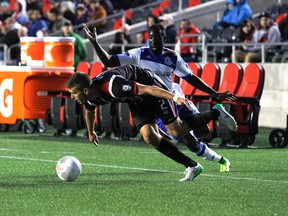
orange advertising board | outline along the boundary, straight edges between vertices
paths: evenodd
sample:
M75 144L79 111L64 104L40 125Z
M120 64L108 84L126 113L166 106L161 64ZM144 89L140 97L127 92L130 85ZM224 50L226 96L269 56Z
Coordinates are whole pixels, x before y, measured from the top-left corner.
M50 101L53 96L67 91L65 85L67 80L74 72L74 67L60 67L38 68L15 66L4 66L0 68L0 124L15 124L17 120L32 119L38 119L40 118L45 119L47 112L50 108Z

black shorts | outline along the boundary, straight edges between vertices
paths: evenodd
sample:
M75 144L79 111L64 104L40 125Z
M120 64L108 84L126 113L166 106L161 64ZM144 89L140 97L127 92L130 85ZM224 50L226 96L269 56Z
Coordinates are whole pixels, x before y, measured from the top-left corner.
M145 97L141 103L137 104L129 103L129 106L133 119L138 131L146 124L150 124L157 123L157 118L160 118L164 124L165 125L172 123L178 116L176 105L173 101L162 99L151 97Z

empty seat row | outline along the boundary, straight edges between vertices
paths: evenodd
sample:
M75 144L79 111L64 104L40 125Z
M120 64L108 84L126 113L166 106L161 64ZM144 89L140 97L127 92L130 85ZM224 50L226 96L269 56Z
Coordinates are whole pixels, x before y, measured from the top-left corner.
M232 114L237 122L238 126L237 131L233 132L217 122L211 122L209 125L213 134L211 137L219 137L222 141L223 144L231 144L239 146L245 146L252 145L255 139L255 136L258 132L258 118L260 110L260 100L263 89L265 77L265 69L259 64L252 63L247 65L244 71L240 64L232 63L227 64L223 71L222 80L220 80L221 76L221 69L216 63L208 63L202 67L197 63L189 63L189 65L196 75L200 77L205 83L218 92L224 92L228 90L237 96L237 101L218 101L214 98L212 98L205 93L187 84L186 81L180 80L180 86L187 97L193 101L200 111L204 111L209 109L217 103L222 103L228 112Z
M90 64L89 62L83 61L77 65L76 71L79 72L83 72L87 74L92 78L98 75L105 70L105 68L102 62L94 62Z

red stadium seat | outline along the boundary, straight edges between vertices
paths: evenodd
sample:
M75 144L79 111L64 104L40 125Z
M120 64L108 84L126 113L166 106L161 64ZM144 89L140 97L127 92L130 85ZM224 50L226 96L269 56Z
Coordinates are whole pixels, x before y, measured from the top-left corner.
M125 18L128 19L132 19L133 15L133 11L130 9L128 9L125 13Z
M202 70L202 73L200 77L205 83L213 89L217 91L218 91L221 75L221 69L218 64L214 63L208 63L206 64L205 64ZM194 96L200 97L203 96L209 96L208 94L198 89L196 89L194 93ZM197 99L195 98L194 98L192 99Z
M265 76L265 71L263 67L259 64L251 63L245 69L244 73L239 89L236 94L238 100L234 102L227 101L223 102L223 104L227 110L234 116L237 122L238 126L236 133L231 132L229 133L223 130L219 133L219 137L225 142L245 147L252 145L255 139L255 136L258 132L258 120L260 109L260 100L262 93L264 84Z
M76 72L83 72L89 75L90 74L90 70L91 66L89 62L83 61L81 62L77 65Z
M228 90L232 93L236 93L238 90L240 86L242 80L243 74L243 69L241 65L236 63L229 63L225 68L223 74L222 80L220 86L218 90L220 92L224 92L227 90Z
M280 22L286 17L287 17L287 13L282 13L284 14L281 14L276 18L275 23L277 23L279 25Z
M170 0L166 0L162 2L161 2L159 6L161 8L162 8L166 9L170 7L170 2L171 4Z
M228 90L232 93L236 93L240 86L240 84L242 80L243 74L243 70L242 66L236 63L231 63L226 66L224 70L222 79L218 92L224 92ZM209 109L217 103L219 103L219 101L213 101L213 99L211 100L206 100L202 101L197 104L199 110L205 111L203 110L207 110ZM210 127L212 132L213 132L212 136L214 137L219 136L218 133L223 131L223 125L219 125L218 122L212 122L214 123L210 123ZM224 126L224 130L226 129Z
M187 98L191 98L191 97L194 93L196 89L195 87L190 85L189 83L182 79L180 81L180 86L185 96L189 97ZM200 77L202 72L202 68L200 64L198 63L191 62L187 63L189 67L190 67L193 72L193 74L199 77Z
M217 91L218 90L221 76L221 69L218 64L214 63L208 63L204 65L200 78L209 86L213 89ZM211 109L211 104L212 106L211 100L211 96L204 92L198 89L195 89L192 99L194 103L200 112L207 111ZM204 140L207 141L211 141L211 139L214 135L214 123L211 121L209 124L210 131L211 133L210 135L205 137Z
M114 23L113 29L116 30L121 28L122 24L122 18L118 18L120 19L117 19Z
M172 76L172 82L177 83L179 83L180 79L178 76L173 73Z
M102 62L94 62L94 64L93 62L90 70L90 74L89 74L91 78L93 78L98 75L102 72L103 72L105 68Z
M163 13L163 8L159 7L156 8L152 10L152 14L158 17L162 15Z
M188 7L192 7L200 4L200 0L189 0Z

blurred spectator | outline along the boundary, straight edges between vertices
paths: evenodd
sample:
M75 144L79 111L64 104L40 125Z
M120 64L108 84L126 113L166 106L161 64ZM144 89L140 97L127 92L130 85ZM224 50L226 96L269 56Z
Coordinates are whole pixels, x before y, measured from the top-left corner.
M59 0L50 0L50 8L51 6L50 10L53 8L57 8L59 11L61 7L61 1Z
M144 33L142 32L140 32L136 34L136 43L140 45L141 46L143 46L144 45L146 41L144 39Z
M287 43L288 41L288 16L287 16L281 20L278 25L281 36L281 42L283 42ZM272 62L280 62L287 63L288 61L288 45L283 45L279 51L278 51L274 57L273 56Z
M236 27L240 26L241 22L245 19L252 19L252 14L253 16L252 10L248 3L247 4L247 0L235 0L236 5L237 9L237 15L235 21L234 19L234 24Z
M6 1L1 1L0 4L0 20L1 20L4 18L2 17L5 13L6 12L9 10L9 3Z
M114 8L112 2L109 0L100 0L100 4L104 7L107 13L107 15L112 15L114 12Z
M75 9L74 4L70 1L61 1L60 8L62 14L64 18L68 19L72 24L74 24L74 20L76 19Z
M278 26L274 23L272 21L269 13L265 12L261 12L259 17L260 21L260 22L255 31L252 38L251 43L268 43L266 44L280 42L281 37L280 36L280 32ZM251 62L260 62L261 60L261 47L256 45L251 45L243 48L242 57L236 56L236 60L237 58L239 63L240 62L244 59L245 64L246 63ZM266 55L268 54L268 50L274 49L276 47L272 45L267 45L266 47L265 45Z
M67 21L67 19L63 17L59 9L57 8L52 8L48 11L47 15L49 22L50 20L49 31L47 32L51 33L55 32L60 31L62 24L66 19Z
M93 29L95 26L97 30L98 35L104 32L104 28L106 24L107 20L106 22L107 13L104 7L100 4L100 0L90 0L90 4L91 16L89 17L89 21L94 21L89 26L89 28ZM95 21L98 20L100 21ZM102 20L99 20L100 19Z
M14 28L14 20L10 17L12 16L6 16L6 18L2 19L2 23L0 27L1 29L1 33L0 44L6 44L8 48L12 46L13 45L20 43L19 35L18 33L18 29ZM14 48L11 48L10 54L10 58L13 60L19 60L20 56L20 51L19 46L15 46ZM0 47L0 59L3 60L4 54L2 47Z
M280 21L278 26L281 34L281 37L282 41L287 41L288 39L288 16L287 16Z
M15 2L14 13L12 15L12 19L20 24L25 26L28 25L29 20L26 10L26 1L24 0L18 0Z
M254 32L256 28L252 20L248 19L246 19L241 22L240 29L235 32L235 42L237 42L244 43L248 45L251 43L253 36ZM236 50L235 55L235 61L238 62L244 62L247 51L246 52L247 46L245 45L243 45ZM233 57L232 58L233 60Z
M37 9L35 8L42 10L43 2L38 0L26 0L26 11L32 10L33 9ZM28 16L29 18L29 13Z
M88 51L87 53L87 48L82 37L73 31L73 27L72 23L68 20L67 20L62 23L61 32L62 30L62 36L67 37L73 37L75 38L74 47L74 67L76 68L80 61L85 61L83 60L87 57Z
M214 27L217 28L220 26L224 28L231 26L238 27L240 26L241 22L245 19L252 19L252 11L246 0L228 0L226 1L227 7L223 14L221 21L214 24Z
M198 59L197 46L193 46L192 44L198 42L198 37L201 37L201 35L194 35L196 34L200 34L201 32L197 27L190 23L190 21L186 19L183 19L180 24L180 27L177 34L177 43L179 43L180 42L180 54L184 61L188 62L195 61L193 62L198 62ZM192 45L181 45L186 43L188 44L191 44ZM189 37L189 34L194 34L193 36L191 35Z
M223 14L220 22L216 22L214 25L214 27L218 27L220 26L224 28L229 27L227 26L233 25L233 21L234 21L237 15L237 8L238 7L234 6L234 0L226 0L226 5L227 5L226 9Z
M251 42L253 35L254 32L256 28L255 25L252 20L248 19L246 19L241 22L241 24L239 30L235 32L235 42L240 42L247 43L247 44L251 43Z
M30 21L31 21L28 27L28 36L30 36L43 37L44 35L48 30L48 24L44 18L43 19L43 14L42 10L36 7L37 8L30 8L28 11Z
M75 25L79 25L83 23L85 23L89 20L88 19L87 9L85 5L81 3L79 3L78 5L77 3L76 10L76 15L75 19L73 23Z
M161 23L160 22L159 18L156 15L152 14L151 14L146 17L146 21L147 29L151 26L155 24ZM146 41L148 47L149 39L148 41L149 37L149 33L150 32L146 31L143 36L144 36L144 41Z
M28 36L28 31L27 27L23 26L19 29L18 28L18 32L19 38Z
M108 53L111 55L119 54L123 52L132 48L133 47L128 46L127 45L123 51L121 45L125 45L133 43L132 42L132 41L129 34L130 28L128 24L126 24L121 27L121 28L115 35L114 41L109 45L109 48Z
M174 50L174 45L172 45L176 43L177 31L177 29L174 23L174 19L172 15L168 14L163 14L163 16L159 17L160 23L165 27L166 35L166 41L165 41L167 45L166 47L170 49Z

